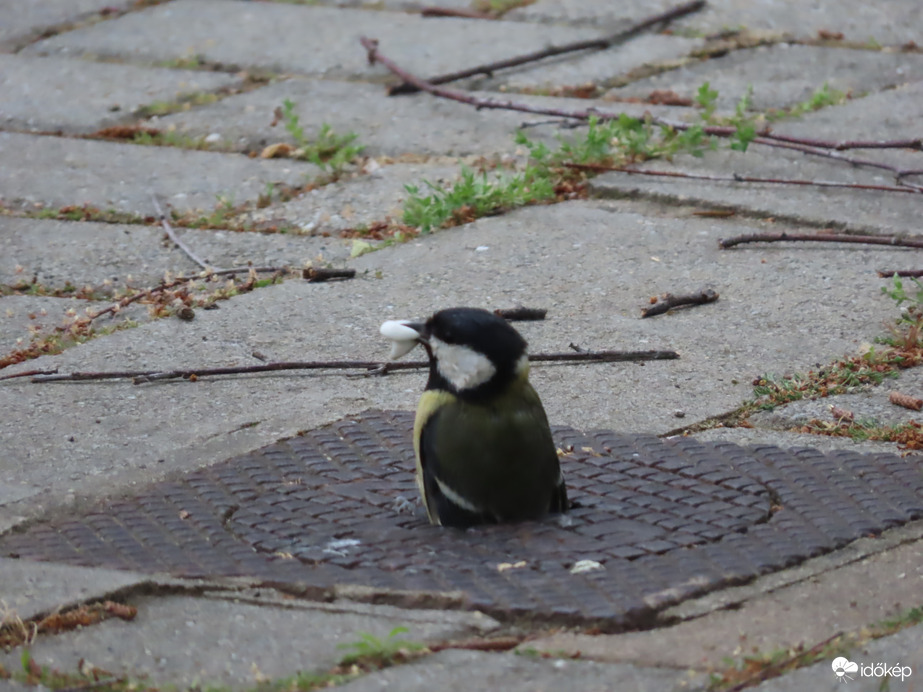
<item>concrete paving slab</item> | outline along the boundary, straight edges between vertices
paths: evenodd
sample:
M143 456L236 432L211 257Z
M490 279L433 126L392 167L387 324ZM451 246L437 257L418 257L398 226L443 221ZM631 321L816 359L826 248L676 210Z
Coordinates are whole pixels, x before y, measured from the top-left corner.
M138 610L138 616L130 622L114 619L81 630L38 639L30 648L34 661L64 671L74 671L83 658L112 673L148 677L151 683L183 685L230 685L237 689L253 687L260 679L290 676L298 672L325 672L354 649L338 648L361 640L362 632L384 639L397 627L406 626L409 631L397 637L416 642L439 641L478 632L481 628L471 614L446 611L419 611L409 614L394 608L350 612L348 605L337 611L291 601L273 606L221 599L180 596L145 596L128 599ZM19 650L0 655L0 660L10 668L19 660Z
M798 0L783 0L771 3L754 3L749 0L710 0L702 11L676 21L671 28L679 31L685 29L709 34L741 26L751 29L767 29L786 32L800 38L815 38L819 31L841 32L847 40L862 42L871 41L888 45L899 45L912 40L920 41L921 21L917 6L911 1L874 4L865 3L860 0L820 0L807 4Z
M536 21L546 23L565 23L575 25L587 25L607 28L607 33L614 33L651 16L666 11L677 4L662 0L647 3L643 0L630 0L616 4L602 0L539 0L516 8L504 15L507 19L521 21Z
M837 676L832 669L832 659L820 662L793 672L783 677L767 681L753 689L757 692L799 692L806 689L817 690L821 692L840 692L845 682L850 685L849 689L864 692L912 692L918 688L920 674L923 668L919 662L923 659L923 626L918 625L901 631L893 635L870 641L865 645L850 651L847 660L857 664L860 669L848 673L850 679ZM887 676L883 674L885 664L896 676ZM899 672L893 669L900 668Z
M0 155L6 163L0 170L0 202L9 206L31 206L94 205L104 211L110 209L138 214L145 217L154 215L151 192L160 196L161 204L181 211L214 210L222 197L236 203L254 200L272 184L300 185L319 174L321 170L311 164L288 160L253 160L237 155L163 147L142 147L137 145L13 133L0 133Z
M59 289L67 285L100 287L107 281L113 288L122 288L128 283L133 286L151 286L162 280L165 274L194 276L202 270L187 255L173 245L159 226L128 225L2 217L0 221L0 239L7 251L0 259L0 284L14 284L21 279L34 280L48 288ZM349 251L349 241L293 234L184 229L176 228L176 234L201 257L217 267L266 266L290 266L299 268L321 255L328 259L345 259Z
M905 453L893 442L858 441L847 437L836 437L795 431L815 419L832 425L835 421L830 406L852 412L857 422L874 426L895 426L921 419L919 412L897 406L889 401L890 392L897 391L919 398L923 396L923 375L916 368L898 372L898 377L885 379L879 386L858 387L851 393L814 399L805 399L792 402L769 411L758 411L749 417L750 428L718 428L694 434L697 439L705 441L726 441L738 444L780 444L785 447L810 447L823 450L840 449ZM786 433L780 440L779 432Z
M861 95L885 90L923 78L923 54L859 50L780 43L732 52L724 56L690 64L611 90L607 96L645 98L654 90L671 91L685 98L694 98L699 87L707 81L711 88L719 92L717 108L732 111L749 86L753 86L752 109L759 110L788 107L809 99L814 92L825 84L832 90Z
M101 600L120 590L149 581L150 577L126 571L77 567L0 558L0 571L3 575L3 585L0 589L0 603L5 610L0 615L9 615L13 613L21 619L26 620L78 604Z
M73 298L61 298L45 296L10 295L0 297L0 350L4 355L11 350L23 347L29 343L32 333L52 328L64 322L70 311L82 312L91 303ZM26 281L32 276L21 275Z
M798 448L811 448L823 451L846 450L864 453L901 453L896 443L884 442L857 441L846 437L833 437L804 433L796 433L789 431L770 430L753 428L716 428L694 433L695 439L705 442L728 442L741 445L772 445L787 449Z
M725 206L732 199L731 206L747 213L779 218L787 217L808 225L875 233L919 233L917 195L828 188L823 189L744 183L631 177L613 172L591 181L591 187L604 194L633 195L646 194L658 199ZM799 119L777 123L773 129L780 134L840 141L903 139L916 130L916 124L923 115L923 81L908 85L808 114ZM744 154L722 150L693 161L688 157L677 157L673 164L652 161L650 168L722 176L737 174L768 178L776 177L893 185L893 175L884 170L854 168L845 163L754 146ZM846 156L906 168L919 168L919 156L909 151L893 150L860 150L842 153ZM895 265L881 264L869 268L890 270L914 267L909 257Z
M724 149L708 153L702 158L680 154L672 162L657 161L644 164L639 168L720 178L716 180L645 176L614 172L604 174L590 181L590 188L595 195L614 198L643 196L663 202L689 204L736 211L743 214L789 222L801 233L817 232L821 229L876 234L916 234L918 230L919 201L916 194L873 190L730 181L725 179L735 176L772 179L789 179L841 183L890 186L894 184L893 175L877 169L857 168L837 161L753 145L746 153ZM867 272L913 268L913 258L894 257L896 265L870 254ZM778 251L789 253L813 252L817 245L804 243L772 243ZM891 161L900 167L909 162L910 155L891 153L885 156L860 157ZM733 251L751 252L756 245L742 245Z
M0 128L30 131L58 131L68 133L91 133L108 126L135 120L135 112L142 106L158 102L174 102L185 96L214 91L241 83L240 79L231 75L204 71L140 68L136 66L20 55L0 55L0 87L5 95L0 107Z
M369 225L389 218L399 222L403 217L403 203L409 195L404 186L414 185L420 188L422 195L430 194L426 181L443 186L450 186L458 178L461 168L457 162L448 159L445 163L427 163L380 165L372 158L362 168L368 172L359 174L356 178L341 181L305 192L288 202L252 212L247 217L258 225L273 220L283 220L305 233L320 235ZM350 241L339 242L333 239L315 239L315 243L319 245L326 259L337 259L349 253Z
M0 50L11 52L33 40L37 39L46 32L68 24L108 13L113 9L122 11L134 5L134 0L31 0L25 3L18 0L1 0L0 5L0 14L5 18L0 27Z
M565 351L571 341L590 349L678 349L682 359L645 365L536 366L532 374L552 422L582 429L602 428L658 433L729 410L751 395L751 380L761 372L806 369L853 351L880 330L881 320L893 307L866 268L872 259L890 262L904 255L899 250L822 248L805 254L766 248L744 254L717 250L717 237L755 230L738 220L648 218L619 212L617 203L576 202L524 209L363 256L352 264L371 278L332 285L290 281L236 298L213 311L201 311L192 323L167 320L116 333L55 356L22 364L10 370L59 367L61 371L212 366L255 363L254 350L271 360L382 359L386 350L376 330L383 319L423 316L440 307L467 303L492 308L523 304L549 308L548 321L520 325L534 352ZM18 403L0 423L13 451L0 483L24 480L49 492L16 505L38 511L50 497L66 499L107 492L221 460L365 408L413 409L424 382L421 373L369 379L293 374L145 386L116 382L41 386L15 380L3 384L1 397ZM715 304L643 321L638 315L650 295L698 289L711 284L723 297ZM57 420L54 435L40 422L47 415ZM815 326L807 333L799 328L806 320Z
M835 551L809 559L796 566L762 576L749 583L725 588L665 609L662 614L662 620L666 623L692 620L722 610L733 610L744 603L793 585L807 583L821 575L892 551L902 546L918 542L923 536L923 522L914 521L902 526L885 530L877 535L858 538Z
M236 150L256 151L273 142L292 142L291 138L281 125L272 126L274 111L287 99L292 101L306 135L313 138L325 122L338 133L357 132L357 143L367 146L363 154L373 156L490 155L517 151L512 135L526 122L548 121L546 116L499 110L479 111L468 105L422 94L389 98L381 85L297 78L274 83L264 88L225 99L210 106L157 119L160 126L175 127L178 132L194 136L220 135L223 141ZM633 104L614 104L597 100L569 99L516 95L516 101L554 108L581 110L593 107L640 117L647 111L664 116L674 110ZM557 126L529 128L528 137L553 143ZM478 93L496 99L496 94Z
M630 661L638 665L665 666L703 670L722 667L724 658L740 658L755 652L766 653L803 644L807 648L841 631L852 632L871 624L900 614L917 605L923 585L923 541L917 541L877 554L750 599L729 610L720 610L667 627L646 631L612 635L558 634L526 644L542 651L555 652L559 655L579 653L584 658L615 662ZM875 584L874 592L869 590L869 584Z
M298 4L235 2L227 0L179 0L127 15L102 26L87 27L31 45L27 53L75 56L86 54L146 62L170 61L194 54L209 62L339 78L379 78L389 74L381 65L370 66L358 39L362 34L381 41L382 50L395 61L424 72L436 74L470 67L472 55L481 63L539 49L548 45L598 37L594 30L565 27L541 27L518 22L472 20L451 18L427 18L396 12L358 10Z
M923 374L916 369L902 371L899 378L886 380L882 385L865 391L812 400L806 399L796 401L772 411L762 411L750 417L750 421L756 428L777 430L795 428L816 420L832 424L836 421L829 407L835 406L854 414L856 421L872 426L897 426L922 417L919 412L889 403L889 393L896 391L915 397L923 397Z
M399 689L405 692L427 692L436 689L446 692L463 692L473 689L494 689L512 692L550 692L567 688L576 692L606 692L617 689L641 692L670 692L702 690L702 679L689 676L683 671L664 669L650 669L632 665L610 665L587 661L567 660L536 660L513 654L491 654L471 651L447 650L408 665L391 668L359 679L342 687L343 692L378 692L382 690Z
M799 137L835 137L843 140L892 139L902 139L918 131L917 124L923 116L923 79L862 98L854 98L840 105L823 109L800 118L782 121L774 125L774 132ZM874 158L875 152L871 150L861 150L862 158ZM907 163L912 166L913 155L908 152Z

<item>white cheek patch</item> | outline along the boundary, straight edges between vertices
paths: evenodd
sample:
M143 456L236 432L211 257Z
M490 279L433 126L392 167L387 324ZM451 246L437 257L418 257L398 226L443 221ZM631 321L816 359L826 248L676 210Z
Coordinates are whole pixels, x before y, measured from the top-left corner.
M517 361L515 367L515 372L517 376L528 375L530 370L530 364L528 354L524 353Z
M472 389L490 380L496 372L496 368L486 356L468 347L444 342L436 338L431 338L430 343L439 373L458 391Z
M391 350L388 357L392 360L396 360L409 352L417 345L420 334L411 327L407 326L408 321L402 321L390 320L384 322L380 328L380 334L386 338L392 341Z

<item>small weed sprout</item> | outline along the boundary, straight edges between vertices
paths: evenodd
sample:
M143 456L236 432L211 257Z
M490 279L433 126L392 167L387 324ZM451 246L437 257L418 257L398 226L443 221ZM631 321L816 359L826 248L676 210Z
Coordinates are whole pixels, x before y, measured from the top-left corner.
M579 166L618 167L651 159L666 158L682 153L700 157L719 146L720 138L707 134L706 128L710 126L734 127L727 147L744 153L759 135L760 125L771 117L780 118L800 114L842 101L846 95L829 88L826 84L806 101L783 112L772 115L752 111L753 88L749 87L739 100L732 116L716 117L719 92L705 82L697 90L694 101L702 111L698 121L683 129L657 124L649 117L635 118L624 113L605 119L591 115L583 135L570 138L559 136L556 147L532 140L520 129L514 140L528 152L529 162L520 173L488 179L486 172L479 176L464 168L461 179L451 188L426 182L426 189L412 185L404 186L410 196L404 203L403 222L427 233L439 228L465 223L481 216L569 195L582 190L589 173ZM286 102L283 117L297 142L304 138L290 102Z
M353 649L354 651L344 656L340 662L341 666L361 664L383 667L407 658L408 653L422 651L426 648L423 644L400 638L400 635L409 631L406 627L400 626L391 630L385 638L380 638L366 632L360 632L358 641L337 645L341 649Z
M706 81L699 88L694 100L696 104L703 109L702 119L705 121L711 121L717 106L717 100L719 92L710 88L710 83Z
M923 331L923 282L914 277L910 277L913 286L909 291L905 287L903 280L896 273L892 278L892 287L885 286L881 288L882 293L893 299L900 310L900 315L895 324L888 327L892 335L881 340L891 346L906 349L915 349L921 346L920 338Z
M286 99L282 107L282 118L285 128L293 138L297 147L292 157L311 162L325 171L329 171L335 177L339 177L347 165L351 163L358 157L365 147L354 143L359 138L355 132L342 135L337 134L328 123L323 123L316 137L312 139L307 136L302 126L293 101Z
M736 129L734 134L731 138L730 148L736 151L745 152L752 141L757 135L756 121L756 117L748 114L752 104L753 86L749 85L747 90L737 103L735 110L735 115L731 121Z
M521 173L510 175L500 175L491 180L485 171L479 175L467 168L463 168L461 178L451 189L425 181L431 195L422 195L419 186L411 185L404 186L410 196L404 203L403 216L404 223L419 228L425 234L452 221L456 224L467 222L485 215L499 212L554 197L554 190L551 181L541 168L532 166Z

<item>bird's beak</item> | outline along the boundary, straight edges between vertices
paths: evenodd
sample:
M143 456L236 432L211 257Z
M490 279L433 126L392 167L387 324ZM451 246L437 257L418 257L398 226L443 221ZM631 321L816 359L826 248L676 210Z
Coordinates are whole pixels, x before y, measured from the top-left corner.
M427 339L425 324L408 320L390 320L384 322L380 328L381 335L393 342L389 356L390 360L395 360L407 354L419 343L425 343Z

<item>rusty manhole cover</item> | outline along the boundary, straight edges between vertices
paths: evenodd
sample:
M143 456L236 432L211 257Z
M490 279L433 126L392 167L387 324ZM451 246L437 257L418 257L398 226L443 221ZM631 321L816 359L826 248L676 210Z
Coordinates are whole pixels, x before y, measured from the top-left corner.
M416 502L411 435L413 413L370 411L189 474L177 481L152 484L139 496L104 504L79 517L36 524L0 538L0 555L189 576L248 576L301 588L348 584L372 587L386 601L388 590L464 593L464 604L503 619L520 616L553 621L597 622L612 630L644 622L656 611L691 596L788 566L861 537L923 516L923 477L912 462L896 456L754 447L556 428L557 446L574 450L561 460L571 497L580 505L565 516L516 525L479 527L464 531L429 526L421 512L400 512L402 497ZM598 562L601 568L574 573L580 561Z

